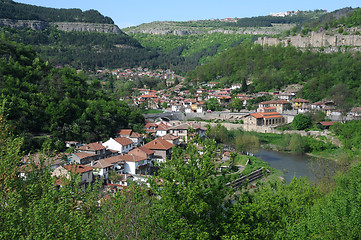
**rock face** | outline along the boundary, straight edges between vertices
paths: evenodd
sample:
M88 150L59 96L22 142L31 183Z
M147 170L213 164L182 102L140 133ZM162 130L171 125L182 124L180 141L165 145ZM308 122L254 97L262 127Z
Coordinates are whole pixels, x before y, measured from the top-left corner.
M32 29L37 31L42 30L49 26L50 25L46 22L33 20L18 20L4 19L0 19L0 27L7 26L11 27L12 28L20 28L20 29L28 27Z
M58 29L64 31L82 31L93 32L114 33L122 33L122 31L116 25L112 24L103 24L91 23L71 22L53 22L49 23L51 26L55 26Z
M280 38L259 37L257 41L256 39L255 43L263 45L276 45L281 44L285 46L289 46L289 45L302 48L311 47L315 47L319 48L324 47L326 48L331 47L339 47L348 46L357 47L361 47L361 35L344 35L340 34L328 35L324 33L320 33L312 32L310 36L305 36L303 37L299 35L295 36Z
M32 20L18 20L4 19L0 19L0 27L4 26L8 26L12 28L17 28L21 29L27 27L37 31L43 30L47 27L51 26L55 27L60 30L65 31L82 31L93 32L116 33L123 33L116 25L112 24L85 23L81 22L48 22Z

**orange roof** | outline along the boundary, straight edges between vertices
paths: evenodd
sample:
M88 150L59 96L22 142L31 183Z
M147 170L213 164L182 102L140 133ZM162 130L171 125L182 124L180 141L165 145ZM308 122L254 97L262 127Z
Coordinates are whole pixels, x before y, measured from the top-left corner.
M123 155L119 155L121 159L127 162L136 162L146 160L147 158L142 156L127 154Z
M106 149L104 146L97 142L93 142L95 143L90 143L82 146L77 149L79 150L87 150L94 151Z
M133 149L134 150L129 151L129 154L139 156L144 156L149 155L154 153L156 151L150 150L152 149L144 148L142 145L141 147Z
M94 168L83 165L78 165L72 164L70 165L65 165L64 168L69 171L73 173L82 173L90 171L94 170L92 169Z
M165 140L161 138L158 138L142 146L145 148L147 148L153 150L166 150L171 149L174 145Z
M263 116L259 113L254 113L250 114L250 115L256 118L263 118Z
M264 116L265 119L274 118L282 118L282 115L273 115L269 116Z
M130 136L132 138L138 138L143 137L143 134L140 134L136 132L132 132Z
M320 122L321 125L326 126L331 126L336 122L332 121L323 121L325 122Z
M168 130L169 128L170 127L164 124L159 124L156 129L157 130L163 131L164 130Z
M280 113L276 112L263 112L261 113L263 116L276 115L280 115Z
M154 123L146 123L144 126L145 129L150 129L148 128L154 127L154 129L157 125Z
M162 135L162 139L167 140L172 140L179 139L179 136L175 136L171 134L167 134L163 136Z
M122 129L120 130L119 130L118 134L121 135L130 135L132 133L132 129Z
M117 137L119 138L115 138L114 140L123 146L129 145L133 143L133 141L127 138L123 137Z

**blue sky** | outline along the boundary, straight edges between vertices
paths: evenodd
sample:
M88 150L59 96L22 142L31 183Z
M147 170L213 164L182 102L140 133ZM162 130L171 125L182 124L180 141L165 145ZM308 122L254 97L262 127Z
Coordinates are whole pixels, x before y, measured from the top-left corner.
M268 15L272 12L279 12L295 10L303 10L326 9L330 11L346 7L361 7L361 0L304 0L300 1L286 0L225 0L130 0L42 0L14 0L17 2L47 7L62 8L78 8L84 10L94 9L99 11L103 15L111 17L120 28L137 25L154 21L163 21L167 20L172 21L200 20L214 18L238 17L240 18L244 17L261 16Z

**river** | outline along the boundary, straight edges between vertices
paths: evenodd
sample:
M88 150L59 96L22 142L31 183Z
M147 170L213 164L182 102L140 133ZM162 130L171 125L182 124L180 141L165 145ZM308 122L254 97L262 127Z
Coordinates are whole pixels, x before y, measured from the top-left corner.
M288 182L295 176L297 177L306 177L312 182L316 182L315 176L311 170L311 162L313 161L311 156L305 155L301 155L285 153L269 150L261 149L255 156L270 164L271 167L280 170L284 172L285 176L285 181Z

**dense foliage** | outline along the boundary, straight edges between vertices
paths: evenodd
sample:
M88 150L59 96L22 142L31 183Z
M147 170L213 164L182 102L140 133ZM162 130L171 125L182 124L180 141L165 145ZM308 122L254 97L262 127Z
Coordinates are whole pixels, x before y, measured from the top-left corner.
M361 121L359 120L356 120L352 121L348 121L343 124L341 123L336 123L333 125L331 129L342 141L346 149L351 149L355 150L361 148Z
M0 0L0 18L6 19L25 20L38 20L52 22L80 22L103 23L112 24L114 23L112 19L108 17L105 17L95 10L91 10L83 11L79 9L61 9L41 7L27 4L18 3L11 0Z
M87 142L98 140L111 136L117 128L131 126L144 121L143 116L136 111L129 108L127 104L111 97L111 92L105 92L98 80L90 80L82 73L69 68L54 68L47 62L42 62L28 46L19 45L0 39L0 71L1 75L0 84L0 102L9 121L15 128L17 134L25 134L25 136L50 134L58 145L56 147L61 149L65 140L75 140ZM37 148L36 143L28 142L26 148Z
M355 9L348 7L347 8L339 9L332 12L324 15L316 19L311 20L307 22L302 25L302 28L317 31L321 29L324 30L328 30L332 28L335 28L339 26L352 27L356 27L361 25L361 20L360 18L361 14L361 10L357 8ZM301 29L301 25L300 24L299 29Z
M149 61L160 56L155 50L145 49L134 39L125 34L89 32L75 32L77 31L67 32L61 31L54 28L48 28L42 31L36 31L28 29L15 29L3 27L0 32L10 40L25 44L30 44L38 52L40 57L47 60L55 66L70 66L75 68L88 69L93 69L103 67L109 68L126 67L132 67L142 65L142 61Z
M213 81L216 79L225 85L230 85L231 83L240 82L245 79L253 83L248 88L249 91L267 91L276 89L280 89L290 84L298 83L305 84L300 96L312 101L317 101L332 95L332 89L338 85L342 84L346 96L346 100L353 104L361 104L359 81L361 77L361 54L358 52L352 54L339 52L327 54L308 51L302 51L292 47L249 45L242 45L234 47L212 61L208 63L198 67L193 71L189 73L188 77L192 79L198 78L202 81Z

